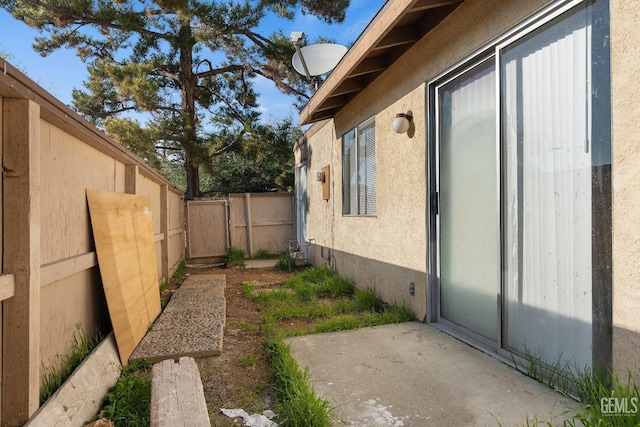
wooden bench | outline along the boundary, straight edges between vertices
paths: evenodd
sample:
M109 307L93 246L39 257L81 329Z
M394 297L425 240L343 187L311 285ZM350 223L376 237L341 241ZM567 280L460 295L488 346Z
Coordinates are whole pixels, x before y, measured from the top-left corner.
M211 427L199 370L194 358L190 357L180 357L177 363L170 359L154 364L152 370L151 427Z

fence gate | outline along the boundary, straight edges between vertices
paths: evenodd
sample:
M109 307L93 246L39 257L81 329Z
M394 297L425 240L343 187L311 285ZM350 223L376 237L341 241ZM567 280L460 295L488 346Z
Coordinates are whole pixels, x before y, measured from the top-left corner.
M224 257L229 246L228 219L228 202L225 200L194 200L192 201L187 201L185 212L187 227L187 258L190 259Z
M225 256L227 248L231 247L244 250L247 255L255 255L258 251L263 250L273 253L283 252L288 249L289 241L295 239L294 206L293 194L287 193L235 193L229 195L229 200L199 200L187 201L185 212L187 223L187 258L191 260L217 258Z

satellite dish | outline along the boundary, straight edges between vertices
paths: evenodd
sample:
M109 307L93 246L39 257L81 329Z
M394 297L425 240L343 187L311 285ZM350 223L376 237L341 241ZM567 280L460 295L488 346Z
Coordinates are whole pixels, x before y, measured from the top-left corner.
M292 64L295 70L302 75L313 76L318 76L329 72L335 68L347 51L347 47L338 44L326 43L319 43L305 46L297 50L292 59Z

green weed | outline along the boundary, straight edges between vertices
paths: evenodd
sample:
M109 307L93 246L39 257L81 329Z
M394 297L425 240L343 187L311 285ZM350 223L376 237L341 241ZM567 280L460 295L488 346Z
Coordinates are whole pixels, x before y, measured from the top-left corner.
M318 323L312 332L317 333L331 332L355 329L359 328L361 325L360 319L353 315L341 315L343 316L334 317L324 320Z
M247 367L253 366L257 363L253 354L250 354L240 360L240 364L241 362L242 366Z
M105 418L114 422L115 427L135 427L149 425L150 421L151 389L151 362L144 360L139 360L131 363L123 369L120 377L115 385L107 393L105 402L97 418Z
M378 312L382 310L383 306L382 301L378 298L373 290L369 288L363 289L365 290L357 289L355 291L354 298L354 302L355 306L358 311L367 311Z
M286 321L294 319L304 319L308 320L327 317L333 313L332 307L328 305L318 304L292 303L290 304L282 305L269 311L267 315L269 317L276 321Z
M558 390L567 396L577 400L581 404L574 409L566 411L563 427L575 427L579 426L590 427L619 426L640 426L640 396L633 376L630 372L625 382L604 369L594 373L589 368L579 369L566 362L562 362L562 356L554 363L550 365L543 365L541 352L533 352L525 346L526 367L519 367L514 358L512 358L517 369L540 382ZM535 424L530 424L528 419L526 425L545 425L552 426L551 422L535 420Z
M394 304L395 305L387 305L378 312L373 312L365 313L363 317L363 326L368 327L389 324L394 324L407 322L415 320L415 316L411 310L407 307Z
M172 287L176 287L180 285L185 280L186 276L186 263L183 259L178 265L176 269L171 278L167 281L162 281L160 285L161 303L161 308L164 309L168 303L170 298L170 294L163 294L164 291Z
M184 259L179 263L179 264L174 273L172 276L172 282L180 284L181 283L185 280L186 276L186 263Z
M340 276L334 271L323 266L310 268L295 275L285 281L280 289L256 289L255 285L248 283L243 284L242 293L247 297L259 303L264 311L261 320L261 330L269 339L267 351L271 364L274 381L274 392L281 425L294 426L328 426L330 407L328 402L315 396L309 384L309 375L307 370L301 371L290 354L289 347L284 344L282 338L307 334L355 329L360 327L403 322L416 319L413 314L407 307L385 304L379 300L372 289L357 290L353 281ZM309 320L321 319L311 327L294 327L291 320Z
M626 381L621 381L617 375L611 376L593 375L588 372L578 374L576 395L583 406L578 408L577 413L565 424L570 427L581 426L589 427L594 426L632 426L636 427L640 425L640 396L633 376L630 372Z
M254 299L252 294L255 288L255 286L253 282L243 282L241 285L241 291L243 295L244 296L250 299Z
M282 253L277 257L277 261L275 267L276 269L284 271L294 271L297 269L296 260L290 257L288 253Z
M56 366L43 367L42 386L40 397L40 404L42 405L64 382L91 352L103 339L103 335L97 327L90 338L83 329L78 323L71 342L71 349L67 355L56 355L57 362Z
M340 276L335 272L324 267L314 267L286 280L283 284L284 287L292 289L298 295L300 300L307 301L317 298L336 298L351 295L355 292L355 285L352 280L347 279Z
M240 249L230 248L227 252L225 259L225 264L233 264L240 267L244 267L245 263L246 255L244 250Z
M242 321L240 325L241 330L245 332L249 332L251 329L251 325L246 321Z
M275 259L279 257L279 254L270 252L266 250L262 249L259 249L255 254L251 256L251 259Z
M271 371L274 382L273 389L277 404L277 410L280 425L296 427L330 427L330 406L328 401L316 396L309 382L309 374L308 369L302 371L290 353L290 348L280 339L271 339L267 345L267 353L271 363Z

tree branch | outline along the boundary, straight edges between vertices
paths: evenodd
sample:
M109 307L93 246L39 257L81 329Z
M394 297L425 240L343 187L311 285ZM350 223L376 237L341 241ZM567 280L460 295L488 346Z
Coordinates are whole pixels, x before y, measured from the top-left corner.
M172 36L162 33L151 31L141 27L134 29L130 29L119 24L114 23L110 21L105 21L88 14L78 14L68 9L56 7L52 6L45 2L40 0L26 0L34 6L43 8L62 20L71 23L71 22L79 24L90 24L114 29L124 31L136 32L147 35L164 39L170 39ZM51 25L60 26L54 22L50 22ZM143 13L137 15L141 16L146 15Z
M217 156L222 154L228 151L232 148L239 142L243 139L242 138L246 132L247 131L243 129L235 140L223 147L217 150L212 153L212 156Z
M233 72L243 70L245 67L241 65L230 65L225 67L213 69L200 73L195 73L194 76L199 79L213 76L221 74L228 72Z

